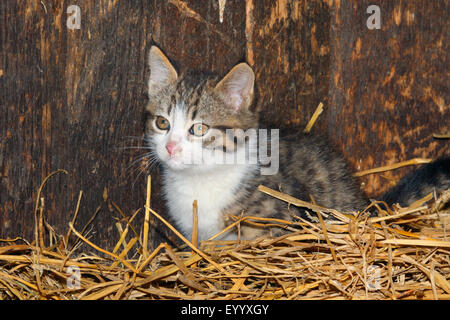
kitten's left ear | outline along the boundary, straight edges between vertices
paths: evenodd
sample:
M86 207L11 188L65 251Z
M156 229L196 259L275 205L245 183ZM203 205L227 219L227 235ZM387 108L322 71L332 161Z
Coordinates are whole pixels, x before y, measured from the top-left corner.
M149 95L151 96L158 93L162 89L176 81L178 76L176 71L168 59L157 46L152 46L150 50L149 59L150 72L150 76L148 84L149 90Z
M247 63L241 63L232 68L232 69L215 87L216 92L220 95L225 102L237 112L243 109L249 108L252 102L254 89L254 81L255 77L253 71Z

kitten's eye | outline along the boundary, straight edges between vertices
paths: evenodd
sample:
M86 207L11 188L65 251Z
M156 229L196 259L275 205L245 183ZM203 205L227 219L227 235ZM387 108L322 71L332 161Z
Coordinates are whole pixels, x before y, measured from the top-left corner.
M169 130L170 126L170 125L169 121L165 118L161 116L157 116L157 117L155 122L157 127L161 130Z
M199 123L197 123L192 126L189 131L190 133L190 134L194 135L198 137L205 135L209 128L207 125Z

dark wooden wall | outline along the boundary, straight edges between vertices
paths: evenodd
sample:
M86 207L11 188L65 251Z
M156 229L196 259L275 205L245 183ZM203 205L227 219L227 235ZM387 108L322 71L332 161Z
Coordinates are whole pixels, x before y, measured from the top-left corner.
M100 211L93 225L92 240L102 246L111 246L117 239L113 217L120 217L114 203L129 216L145 202L145 177L127 168L143 151L121 147L139 145L141 141L127 137L143 135L142 111L146 101L143 95L149 71L145 62L152 43L159 45L181 71L187 68L210 70L223 74L239 61L246 61L255 69L261 118L272 127L303 128L319 103L323 102L326 108L313 130L327 133L356 168L363 170L416 157L435 157L449 152L448 141L432 139L432 134L449 131L448 44L449 34L449 2L445 0L311 1L226 0L221 23L218 1L123 1L111 0L89 1L26 1L2 0L0 7L0 238L22 236L31 239L33 230L33 213L39 185L48 174L58 169L66 169L68 174L59 174L48 180L43 193L47 220L60 233L65 232L74 212L80 189L83 194L76 227L80 229L100 206ZM375 3L381 8L381 30L368 30L366 8ZM388 182L379 175L363 178L369 195L375 195L387 188ZM78 5L81 10L81 30L71 30L66 27L68 5ZM164 212L157 169L153 172L152 203L156 211ZM155 221L150 237L156 244L168 231ZM398 179L408 168L385 174L389 178Z
M362 170L406 160L415 157L435 158L444 154L450 154L449 140L438 140L433 138L434 133L450 132L450 94L448 77L449 39L450 24L445 17L449 12L450 2L437 0L387 1L342 1L333 8L332 20L333 32L331 39L331 63L328 117L327 121L328 133L339 143L347 156L356 167L360 166ZM385 173L381 175L372 175L363 179L366 184L366 192L371 196L389 188L389 179L397 180L412 168L408 168ZM366 19L369 15L361 15L369 5L378 3L381 10L381 30L367 30Z

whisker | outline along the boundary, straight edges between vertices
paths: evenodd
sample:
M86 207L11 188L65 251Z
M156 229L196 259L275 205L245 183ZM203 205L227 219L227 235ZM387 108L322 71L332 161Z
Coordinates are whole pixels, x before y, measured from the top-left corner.
M128 165L126 169L128 170L129 169L134 165L138 163L143 161L145 159L154 156L150 153L145 153L145 154L138 157Z
M146 138L145 136L125 136L123 137L122 138L122 142L118 142L118 144L129 144L130 140L140 140L136 142L143 141L145 144ZM116 149L121 149L124 147L116 147ZM139 147L141 146L137 146L135 147Z
M122 138L127 139L135 139L144 140L147 138L144 136L145 137L141 136L125 136Z
M150 150L149 152L142 154L135 159L128 165L126 169L127 173L129 176L133 176L136 172L140 170L144 170L144 171L148 169L151 170L156 163L158 163L159 160L154 150ZM145 165L144 169L141 162L147 159L148 159L145 164ZM136 164L136 168L133 169L133 168Z
M148 169L148 170L150 173L153 169L159 162L156 160L155 162L154 160Z
M151 147L149 146L128 146L124 147L115 147L116 150L120 150L137 149L151 149Z
M158 162L158 160L155 156L155 158L150 159L142 169L135 179L132 184L132 189L133 189L135 184L138 180L141 175L145 172L146 172L150 171L153 166ZM141 169L141 167L137 168L140 169Z

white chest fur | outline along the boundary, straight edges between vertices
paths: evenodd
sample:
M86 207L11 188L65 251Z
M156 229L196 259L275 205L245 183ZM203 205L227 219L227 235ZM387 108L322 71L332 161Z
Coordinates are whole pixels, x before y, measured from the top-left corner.
M192 236L193 216L193 202L197 199L198 209L198 226L199 240L205 240L219 232L224 228L222 214L222 210L232 204L236 199L236 192L245 178L252 169L245 166L224 166L219 169L206 172L193 172L189 170L178 171L166 170L164 177L164 192L167 202L169 213L175 221L177 226L188 239ZM233 236L221 237L229 239Z

